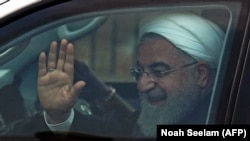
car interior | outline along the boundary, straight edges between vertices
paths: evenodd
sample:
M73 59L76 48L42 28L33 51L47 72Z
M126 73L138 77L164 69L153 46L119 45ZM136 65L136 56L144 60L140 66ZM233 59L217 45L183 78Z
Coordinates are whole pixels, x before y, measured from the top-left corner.
M138 42L137 33L139 20L145 16L156 13L182 11L193 12L209 19L217 23L225 31L227 36L225 43L224 51L221 58L220 68L218 75L223 74L223 66L227 65L228 56L230 52L231 43L229 39L234 37L234 28L238 21L240 5L233 2L226 5L207 4L201 5L168 6L143 8L138 8L114 10L90 13L81 13L56 20L30 30L7 43L2 46L0 51L0 123L0 134L5 134L7 126L12 126L18 121L42 111L38 98L37 91L38 55L43 51L48 52L51 41L59 41L65 37L76 46L75 57L76 60L88 66L97 78L96 83L103 82L105 85L114 87L121 97L135 109L140 111L140 103L136 83L130 75L129 68L135 64ZM83 90L75 107L78 110L83 114L102 114L106 109L96 103L96 100L103 97L97 89L97 87L93 88L87 88ZM217 100L220 96L220 85L217 84L214 90L214 96L211 100L211 107L209 112L208 123L213 122L214 114L218 105ZM224 77L217 77L219 83ZM75 73L80 75L85 72L80 71ZM82 76L84 80L86 77ZM76 80L82 78L75 78Z

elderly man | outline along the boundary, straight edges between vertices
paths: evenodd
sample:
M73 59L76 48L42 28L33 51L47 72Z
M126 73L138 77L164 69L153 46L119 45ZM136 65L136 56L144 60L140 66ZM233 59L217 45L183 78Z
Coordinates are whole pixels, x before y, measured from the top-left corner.
M138 121L142 132L146 135L153 135L157 124L205 124L207 115L209 102L220 54L223 44L224 33L219 27L207 20L192 14L171 14L159 16L147 19L143 21L140 30L141 41L138 58L137 67L131 70L138 81L138 89L140 93L142 102L142 109Z
M60 51L58 61L56 58L57 42L52 42L48 58L48 64L45 63L47 58L45 53L41 53L39 59L39 68L38 89L39 97L41 104L44 109L44 117L40 118L39 128L32 132L47 130L58 131L74 131L100 135L123 136L139 136L156 137L156 125L161 124L205 124L210 99L220 55L223 45L224 33L217 25L199 16L189 13L172 13L149 17L141 22L140 27L140 44L136 66L130 69L132 74L137 82L137 86L141 100L141 111L131 113L125 117L119 117L115 115L99 119L78 114L73 108L79 94L83 88L89 84L84 80L79 80L73 84L74 67L74 45L63 39L60 46ZM33 119L30 123L20 129L29 128L36 128L38 124L30 124L38 119ZM111 88L111 99L117 95Z

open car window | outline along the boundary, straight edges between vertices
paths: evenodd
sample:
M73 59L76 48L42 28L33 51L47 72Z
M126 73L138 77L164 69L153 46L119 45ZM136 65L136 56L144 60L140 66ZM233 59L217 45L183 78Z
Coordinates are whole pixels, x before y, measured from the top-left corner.
M83 73L80 66L84 64L89 67L91 71L98 78L97 82L102 81L107 85L115 88L117 93L123 98L137 111L141 111L140 99L137 88L136 82L131 75L129 68L136 65L139 44L138 31L140 21L146 17L162 13L177 13L181 12L188 13L193 13L210 20L218 25L225 32L225 36L221 53L220 54L219 62L211 97L208 103L208 109L197 114L204 114L206 118L204 124L213 124L219 122L216 121L219 103L222 95L222 86L225 80L225 70L228 66L232 49L232 44L236 37L235 36L241 8L240 4L236 2L224 2L214 3L196 3L164 5L156 7L149 7L109 10L98 12L78 13L37 27L21 35L2 46L0 57L0 83L0 87L4 94L10 90L12 95L8 98L14 103L8 103L7 97L1 98L0 107L1 118L0 131L4 134L8 128L20 121L31 117L36 113L43 111L38 98L37 88L38 66L38 59L40 52L44 51L48 53L51 41L59 41L64 38L71 42L75 45L75 59L79 68L75 70L75 81L87 78L88 74ZM106 107L95 101L103 98L102 92L93 83L93 87L89 86L82 90L78 100L75 106L76 111L83 115L95 115L101 117L105 117L107 113L113 112L110 106ZM119 123L118 117L116 121ZM92 134L96 134L93 130ZM124 114L118 112L117 114ZM120 123L125 125L127 123Z

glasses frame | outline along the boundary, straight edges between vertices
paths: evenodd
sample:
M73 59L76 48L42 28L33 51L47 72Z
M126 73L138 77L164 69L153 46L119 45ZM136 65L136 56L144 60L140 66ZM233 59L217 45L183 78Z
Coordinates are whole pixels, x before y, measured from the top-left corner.
M141 78L141 77L143 74L143 73L147 74L147 75L150 79L152 82L159 82L155 80L154 79L152 75L153 75L153 72L139 71L138 70L136 67L131 67L130 69L130 73L136 82L137 81ZM176 71L192 65L194 65L198 63L198 61L196 61L194 62L180 66L180 67L172 69L165 71L160 72L162 75L163 73L162 77L159 77L159 79L163 78L163 77L168 76L166 75L172 73ZM135 73L139 74L139 77L136 81L136 78Z

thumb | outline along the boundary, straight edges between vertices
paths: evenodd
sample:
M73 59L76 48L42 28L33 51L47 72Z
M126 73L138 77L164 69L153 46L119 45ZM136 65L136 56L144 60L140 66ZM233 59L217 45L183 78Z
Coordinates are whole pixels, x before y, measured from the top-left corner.
M72 87L70 91L71 94L79 95L80 92L83 87L85 87L86 83L83 81L79 81L75 83Z

